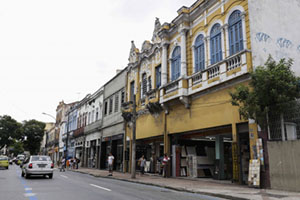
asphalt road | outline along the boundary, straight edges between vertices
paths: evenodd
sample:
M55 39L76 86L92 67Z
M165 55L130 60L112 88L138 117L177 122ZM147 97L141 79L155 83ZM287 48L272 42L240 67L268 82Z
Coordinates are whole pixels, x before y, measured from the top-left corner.
M68 171L64 172L55 171L53 179L44 178L39 176L28 179L22 178L19 166L13 165L8 170L0 169L0 200L138 200L171 200L220 200L219 198L196 194L182 192L151 186L103 178L97 178L86 174L82 174Z

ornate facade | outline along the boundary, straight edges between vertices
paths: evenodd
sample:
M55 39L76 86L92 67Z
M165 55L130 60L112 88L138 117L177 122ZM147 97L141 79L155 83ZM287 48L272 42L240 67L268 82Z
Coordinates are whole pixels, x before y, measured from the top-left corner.
M178 10L178 16L171 22L162 24L156 19L152 40L144 42L140 51L132 42L127 70L127 101L133 100L133 94L136 95L138 117L136 123L137 157L144 154L149 162L149 172L159 172L158 160L164 152L172 156L172 164L170 168L170 176L213 177L217 179L230 179L247 184L249 160L255 157L255 149L251 147L256 144L257 134L257 125L241 119L237 108L231 105L229 92L239 84L249 84L249 73L253 68L252 63L248 5L248 0L212 0L208 1L198 0L190 7L183 7ZM127 137L131 138L132 128L129 123L126 130ZM189 167L187 163L193 163L196 167Z

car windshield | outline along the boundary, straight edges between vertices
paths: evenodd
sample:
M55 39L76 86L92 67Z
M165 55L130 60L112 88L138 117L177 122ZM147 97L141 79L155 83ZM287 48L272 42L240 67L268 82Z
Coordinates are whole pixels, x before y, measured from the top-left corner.
M0 157L0 161L3 160L8 160L8 157Z
M35 161L50 161L50 158L46 156L32 156L32 159L30 160Z

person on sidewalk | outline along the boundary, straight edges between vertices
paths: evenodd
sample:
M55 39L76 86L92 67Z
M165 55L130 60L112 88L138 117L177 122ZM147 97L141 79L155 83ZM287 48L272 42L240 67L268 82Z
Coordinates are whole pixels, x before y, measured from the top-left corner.
M166 153L165 153L162 161L163 171L163 177L166 178L167 176L167 172L168 162L170 159Z
M79 159L75 157L76 163L76 168L77 170L80 162L80 159Z
M142 156L139 160L141 173L140 175L143 175L145 170L146 160L143 154Z
M62 158L61 162L60 163L60 172L63 172L61 171L65 172L65 158Z
M108 161L108 166L109 172L108 176L112 176L113 174L113 169L114 157L111 152L110 154L109 152Z

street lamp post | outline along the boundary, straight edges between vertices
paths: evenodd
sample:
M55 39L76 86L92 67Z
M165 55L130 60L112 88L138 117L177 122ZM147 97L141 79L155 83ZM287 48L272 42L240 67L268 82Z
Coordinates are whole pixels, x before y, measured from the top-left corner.
M56 118L52 115L44 112L41 114L46 115L54 119L54 120L56 124Z

